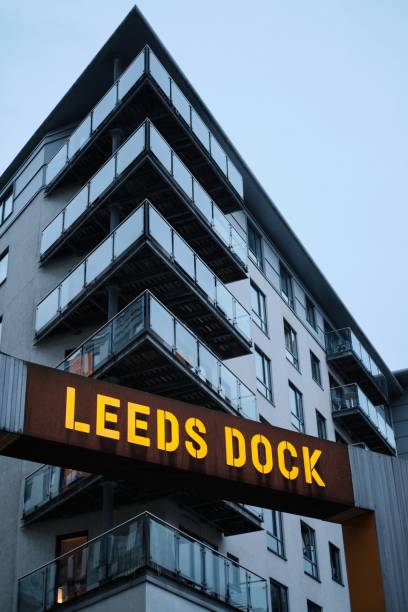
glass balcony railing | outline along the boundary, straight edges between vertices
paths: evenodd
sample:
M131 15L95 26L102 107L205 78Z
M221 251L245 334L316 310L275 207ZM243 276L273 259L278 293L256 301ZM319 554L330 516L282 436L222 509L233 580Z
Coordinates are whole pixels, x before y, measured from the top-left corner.
M149 150L169 176L188 199L198 213L245 267L247 259L247 251L246 242L231 224L223 213L166 142L150 121L146 120L118 149L115 153L82 188L67 205L47 226L42 232L40 252L42 256L67 232L72 228L74 223L87 213L115 182L145 150Z
M146 512L122 524L28 574L18 579L18 612L44 612L92 593L103 587L107 598L109 585L115 586L121 581L131 580L137 572L148 568L159 575L164 575L182 584L239 610L250 612L268 612L266 580L226 557L199 541L180 531L156 517Z
M122 102L127 95L135 86L146 72L146 66L148 67L147 71L166 96L183 121L194 134L220 169L236 192L243 198L243 181L242 176L227 155L217 140L188 101L174 81L164 68L150 48L146 47L133 61L126 70L80 124L48 164L46 170L46 185L50 184L76 155L89 141L102 124Z
M385 417L384 406L374 406L356 383L352 384L336 387L331 389L331 393L332 409L334 414L340 414L346 411L361 411L369 421L372 426L383 439L392 449L396 450L396 443L393 429L387 421Z
M177 358L180 363L179 367L185 369L194 376L210 390L218 396L222 404L226 403L236 413L254 420L258 419L255 394L241 381L193 334L181 323L149 292L145 291L142 295L138 297L81 345L59 365L58 369L86 376L93 376L98 370L130 345L145 332L153 333L163 348Z
M152 238L171 264L176 263L179 267L201 291L207 302L215 306L220 313L238 332L247 342L251 343L250 315L235 297L162 216L149 202L145 201L138 207L101 243L37 306L36 331L40 330L71 306L95 280L99 278L133 246L135 246L143 235Z
M381 390L385 397L388 397L388 389L386 377L369 354L361 343L356 337L350 328L344 328L342 329L333 331L326 333L326 352L328 357L340 356L346 353L352 353L360 363L364 369L374 381L378 388Z
M82 480L91 476L89 473L71 469L65 469L48 465L43 465L28 476L25 480L24 496L23 515L25 519L28 516L65 492L74 484Z

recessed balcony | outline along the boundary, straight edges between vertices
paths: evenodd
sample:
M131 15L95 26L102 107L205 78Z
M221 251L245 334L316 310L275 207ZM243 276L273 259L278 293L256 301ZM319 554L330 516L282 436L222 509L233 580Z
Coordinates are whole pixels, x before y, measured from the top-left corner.
M349 434L356 443L362 442L368 446L371 450L395 455L396 449L395 437L393 429L386 419L385 414L384 407L373 405L357 384L350 384L331 389L332 413L334 419L341 423L342 427L347 430Z
M174 314L183 320L224 359L250 353L251 341L250 315L220 280L149 202L145 201L140 205L45 298L37 305L36 320L36 336L39 340L52 331L63 329L79 329L86 325L107 320L108 306L108 295L107 286L114 286L119 292L121 308L146 289L150 289L160 298L164 299Z
M242 208L243 184L241 175L218 141L169 75L153 52L147 46L133 61L110 89L82 121L47 166L46 177L48 192L72 180L83 182L110 156L112 144L112 129L119 129L125 137L149 114L165 137L181 158L197 177L205 188L219 203L223 211L228 212Z
M202 602L205 608L223 607L252 612L268 612L266 580L201 542L182 532L150 513L143 513L89 541L85 544L18 579L18 612L44 612L62 605L77 602L84 607L96 602L91 599L103 588L104 600L109 598L110 590L117 595L118 589L135 588L135 579L143 577L149 571L163 581L162 588L172 590L174 598L174 609L177 609L177 596L174 587L190 589L207 600ZM175 582L172 589L165 581Z
M326 353L327 359L349 383L356 382L368 397L375 404L388 403L388 389L386 377L366 350L362 344L358 340L350 328L346 328L326 333Z
M184 325L171 314L150 292L146 291L120 312L81 345L59 365L58 369L86 376L109 379L126 386L188 402L194 403L256 420L258 419L255 394L228 368Z
M246 278L247 247L245 239L230 222L169 146L151 122L147 120L129 137L115 153L80 190L57 216L43 229L41 240L41 262L55 254L67 251L83 254L97 244L109 231L109 213L113 205L123 218L133 210L136 203L148 196L158 209L175 228L209 264L225 282Z

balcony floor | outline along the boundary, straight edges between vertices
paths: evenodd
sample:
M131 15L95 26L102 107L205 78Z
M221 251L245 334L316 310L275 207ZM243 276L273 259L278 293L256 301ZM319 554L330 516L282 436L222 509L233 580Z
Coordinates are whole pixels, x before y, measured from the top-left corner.
M359 408L352 408L348 410L333 411L333 419L341 424L341 425L349 434L356 443L363 442L373 451L394 455L396 453L383 438L375 427Z
M327 356L327 361L336 368L346 381L353 383L357 383L373 404L378 405L388 401L387 394L383 392L379 385L375 381L371 375L366 371L362 364L352 352L350 352Z

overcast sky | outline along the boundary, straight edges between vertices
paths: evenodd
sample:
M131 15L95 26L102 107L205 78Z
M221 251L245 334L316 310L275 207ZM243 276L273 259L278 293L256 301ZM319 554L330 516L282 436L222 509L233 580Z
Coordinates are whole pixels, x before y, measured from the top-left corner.
M404 0L308 0L205 0L140 0L138 5L333 286L391 368L408 367L407 290L408 233L407 188L408 148L408 2ZM0 174L90 61L134 4L131 0L0 0Z

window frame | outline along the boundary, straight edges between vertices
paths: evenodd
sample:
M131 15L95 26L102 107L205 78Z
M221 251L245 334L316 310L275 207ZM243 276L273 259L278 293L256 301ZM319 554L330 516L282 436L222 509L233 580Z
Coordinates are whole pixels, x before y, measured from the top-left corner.
M307 600L307 612L323 612L323 608L314 602L308 599Z
M290 308L295 312L295 306L293 284L293 276L282 262L281 260L279 263L279 278L280 292L281 296Z
M259 347L255 345L254 347L255 357L255 366L257 391L268 401L273 404L273 389L272 380L271 361ZM266 383L258 377L258 358L261 359L262 367L262 373L264 376L266 372Z
M255 317L253 315L252 319L259 329L266 335L268 334L268 324L266 302L266 296L256 284L252 280L250 284L251 290L251 311ZM253 297L255 298L258 307L260 311L260 315L253 307Z
M291 424L297 431L301 433L305 433L305 420L304 416L303 395L301 391L289 380L288 382L289 390L289 396L291 417ZM292 408L291 395L291 391L293 391L293 396L295 399L296 413L293 412ZM302 427L298 427L294 422L294 419L296 419L296 423L300 423Z
M269 580L270 592L270 596L271 606L272 612L289 612L289 590L287 586L274 579L270 577ZM272 596L272 587L279 589L279 600L280 598L279 607L276 611L274 604ZM284 594L284 602L282 599L282 594Z
M8 276L8 272L9 252L9 248L7 247L0 255L0 271L1 273L1 269L3 261L3 260L7 258L6 264L5 275L2 279L0 275L0 286L4 284L6 281Z
M318 410L316 408L316 416L317 436L321 439L328 440L327 429L327 420L325 416ZM321 435L321 428L319 425L320 423L323 427L324 431L324 435Z
M317 550L316 531L306 523L304 521L300 521L301 529L301 538L302 542L304 573L314 579L320 582L319 573L319 567ZM304 533L307 532L311 537L312 543L308 545L305 544ZM307 547L311 549L311 553L310 557L305 556L305 551ZM310 572L308 569L307 569L309 564L311 568Z
M0 226L4 224L9 218L13 214L14 208L14 202L13 187L12 187L2 195L0 199ZM6 208L6 203L11 199L11 206L10 210L7 215L5 214Z
M311 371L312 379L322 388L323 388L322 384L321 367L320 368L321 363L320 360L311 349L310 352L310 357ZM315 374L315 368L317 368L318 375L316 379Z
M262 234L261 234L250 220L247 221L248 251L249 258L263 273L264 267L263 239ZM251 242L250 235L254 238L255 252L251 247Z
M274 554L279 557L286 560L284 531L283 522L283 517L281 511L269 510L264 510L264 517L265 531L267 535L267 549ZM271 516L271 526L273 530L268 529L267 520L265 520L265 516ZM272 546L268 545L271 539L276 545L276 549Z
M343 574L342 564L341 557L341 552L340 548L330 541L329 542L329 553L331 570L332 580L338 584L344 587ZM335 563L333 563L333 559L332 552L336 553L335 554ZM338 577L334 576L336 571L338 571Z
M289 362L298 370L300 370L299 361L299 353L298 348L297 333L291 325L284 318L284 333L285 345L286 357Z
M307 321L310 326L316 331L317 331L316 307L315 305L310 298L306 295L305 298L306 322Z

